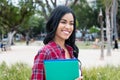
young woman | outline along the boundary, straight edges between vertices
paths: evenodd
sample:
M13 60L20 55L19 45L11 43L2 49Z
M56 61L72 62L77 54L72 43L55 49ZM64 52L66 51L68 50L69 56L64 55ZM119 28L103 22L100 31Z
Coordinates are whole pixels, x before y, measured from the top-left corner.
M34 63L32 70L32 73L31 80L45 80L44 64L43 63L44 60L59 59L71 59L78 58L78 54L79 52L77 46L75 44L75 37L76 23L76 19L74 14L72 10L69 8L65 6L59 6L55 8L51 14L48 21L46 25L46 28L47 34L43 42L44 42L45 46L41 49L39 51L37 55L35 56ZM81 78L77 78L76 80L81 80Z

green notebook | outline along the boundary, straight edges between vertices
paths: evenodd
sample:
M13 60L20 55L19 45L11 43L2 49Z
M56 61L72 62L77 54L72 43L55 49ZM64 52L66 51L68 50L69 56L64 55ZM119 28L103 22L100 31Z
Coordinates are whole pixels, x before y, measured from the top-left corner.
M45 60L44 62L45 72L46 80L74 80L79 77L79 63L78 65L79 61L76 59L66 59L64 60Z

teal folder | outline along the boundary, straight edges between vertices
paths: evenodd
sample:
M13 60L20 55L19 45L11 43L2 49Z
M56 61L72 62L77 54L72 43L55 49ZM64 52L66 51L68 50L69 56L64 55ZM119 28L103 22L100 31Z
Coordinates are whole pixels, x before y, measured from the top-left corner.
M64 59L66 60L45 60L44 62L45 72L46 80L74 80L79 77L79 63L77 59L66 59L68 60Z

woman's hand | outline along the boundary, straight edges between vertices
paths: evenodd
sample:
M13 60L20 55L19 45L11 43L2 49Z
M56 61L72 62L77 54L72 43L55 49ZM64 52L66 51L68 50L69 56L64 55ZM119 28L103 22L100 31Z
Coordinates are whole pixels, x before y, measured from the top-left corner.
M83 76L80 77L75 79L76 80L83 80Z

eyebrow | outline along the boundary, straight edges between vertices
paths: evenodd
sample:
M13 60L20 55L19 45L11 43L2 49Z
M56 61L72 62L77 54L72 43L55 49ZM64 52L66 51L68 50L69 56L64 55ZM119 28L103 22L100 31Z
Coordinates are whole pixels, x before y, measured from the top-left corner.
M66 21L68 20L62 19L60 21L62 20ZM74 22L74 20L72 20L69 22Z

